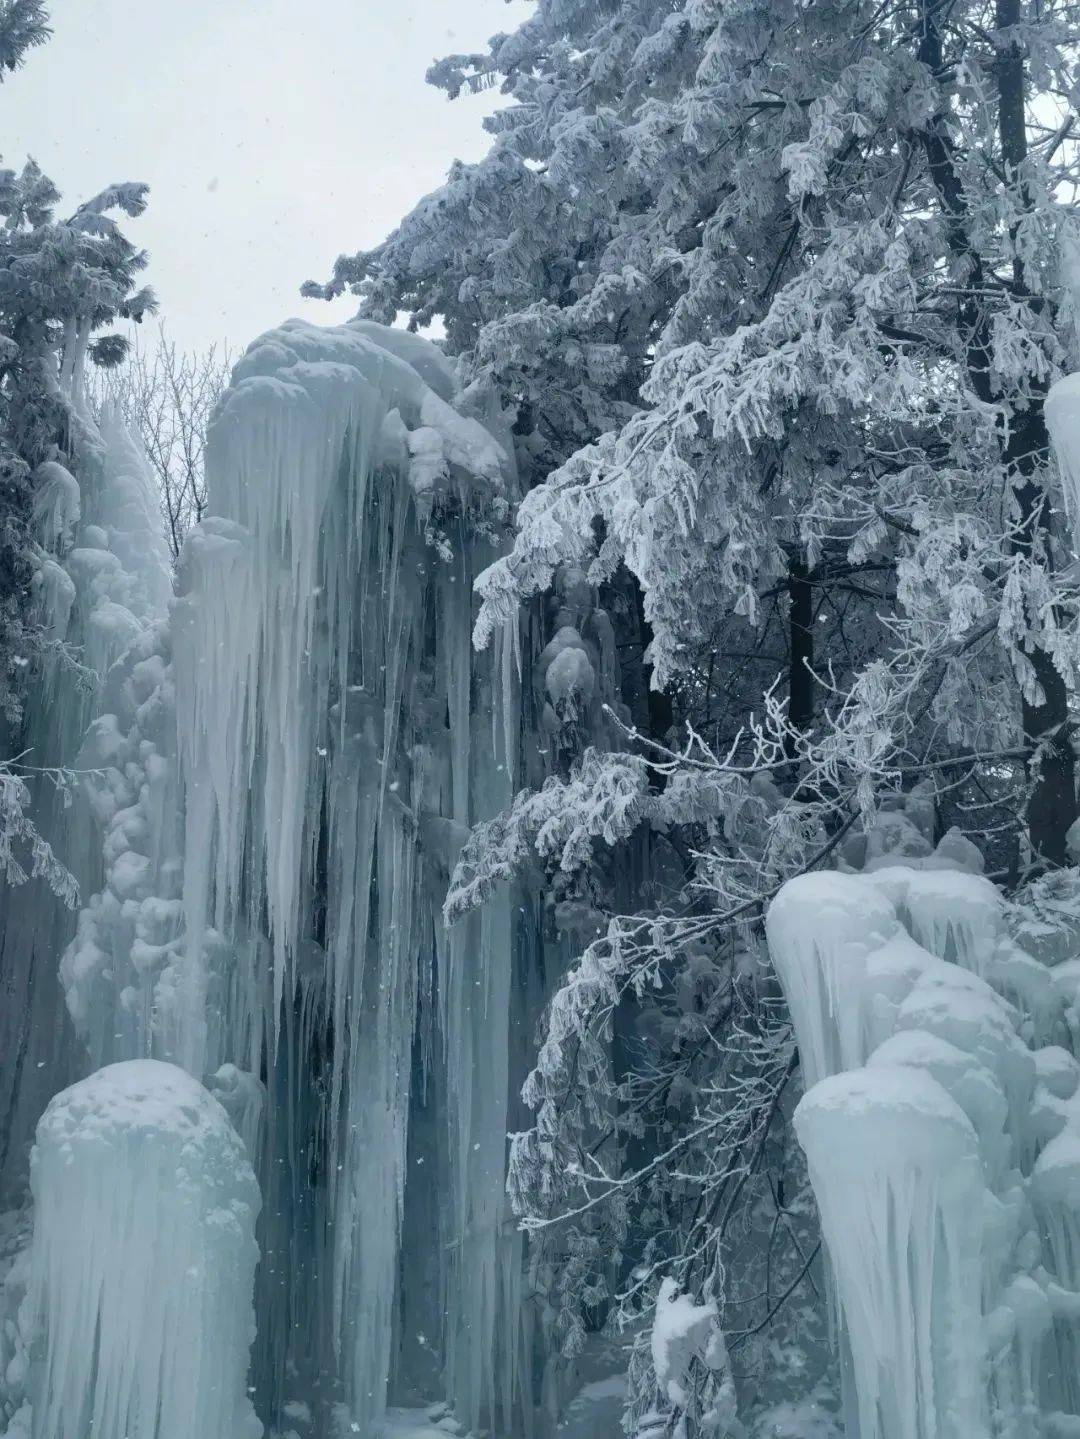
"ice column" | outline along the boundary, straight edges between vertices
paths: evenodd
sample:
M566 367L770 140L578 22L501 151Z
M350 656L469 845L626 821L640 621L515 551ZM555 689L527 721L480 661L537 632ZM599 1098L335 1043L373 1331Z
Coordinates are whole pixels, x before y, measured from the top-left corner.
M185 811L184 944L169 974L176 1057L199 1075L229 1064L252 1076L268 1073L270 1145L263 1172L278 1196L268 1202L267 1269L278 1276L264 1370L283 1374L288 1346L308 1345L311 1374L337 1373L356 1422L376 1422L402 1359L402 1305L430 1279L428 1306L449 1392L466 1424L490 1423L516 1390L514 1252L501 1235L515 909L509 895L476 920L446 934L439 916L448 873L468 827L509 802L518 718L510 653L472 657L472 585L508 512L509 460L488 426L462 413L451 369L439 350L414 336L363 322L325 329L294 321L254 343L239 364L208 436L209 515L186 542L173 625L178 751ZM441 1231L404 1237L409 1127L425 1106L438 1117L418 1183L439 1186Z
M986 1433L985 1398L981 1383L981 1239L978 1221L984 1194L974 1129L962 1110L930 1075L915 1068L885 1066L851 1071L823 1080L809 1092L797 1111L796 1132L807 1154L852 1355L861 1437L874 1439L968 1439Z
M769 947L792 1013L807 1090L793 1121L808 1160L837 1302L847 1425L865 1439L1019 1439L1036 1432L1077 1433L1080 1394L1073 1379L1080 1314L1079 1232L1080 1117L1074 1059L1054 1041L1067 1039L1068 964L1049 972L1021 950L1007 931L1001 896L985 879L959 865L955 844L860 872L808 874L785 885L766 916Z
M35 1215L29 1293L34 1439L193 1439L259 1439L262 1430L246 1393L248 1354L254 1330L252 1290L257 1255L254 1230L260 1195L242 1144L220 1105L199 1083L177 1067L149 1059L110 1065L54 1097L39 1124L31 1171Z

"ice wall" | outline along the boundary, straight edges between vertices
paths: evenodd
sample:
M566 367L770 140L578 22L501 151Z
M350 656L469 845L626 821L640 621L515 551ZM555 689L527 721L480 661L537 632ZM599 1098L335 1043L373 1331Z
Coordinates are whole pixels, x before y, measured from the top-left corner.
M20 1321L28 1339L34 1439L194 1439L258 1439L263 1432L247 1393L248 1352L254 1331L252 1292L257 1253L253 1232L260 1202L252 1167L224 1110L196 1080L175 1066L149 1059L109 1065L54 1097L38 1125L31 1169L34 1227L28 1291Z
M164 618L171 588L171 575L153 475L118 416L108 412L96 424L72 378L68 393L74 473L56 460L44 461L36 478L34 602L44 635L43 673L30 688L24 720L17 733L0 734L0 743L21 755L33 799L35 824L88 897L102 882L102 852L97 821L71 770L85 767L80 751L88 722L106 707L106 677L119 656ZM57 962L75 927L75 915L40 883L5 888L0 882L0 1198L16 1199L25 1180L27 1152L36 1122L50 1096L86 1068L66 1024Z
M76 757L85 800L94 819L102 871L97 892L85 892L75 934L60 959L60 973L67 1009L95 1067L135 1056L175 1057L164 1038L182 940L182 818L175 758L175 718L169 625L163 620L144 629L109 671L100 691L99 714L89 726Z
M244 1137L264 1189L254 1371L260 1404L273 1419L295 1395L336 1405L366 1432L393 1391L405 1399L447 1395L465 1425L510 1427L522 1407L520 1241L503 1208L511 1028L522 1023L515 972L528 945L513 890L447 931L440 916L447 879L469 825L504 808L513 792L521 708L512 635L480 657L471 648L473 578L493 556L515 482L495 415L469 416L441 351L416 337L360 321L326 330L293 321L249 348L212 424L208 442L209 514L184 545L171 624L136 642L110 678L109 706L83 745L104 841L104 883L86 906L62 966L67 1003L98 1064L130 1054L164 1057L207 1081Z
M862 1439L970 1439L1080 1433L1077 1369L1080 1308L1079 1068L1070 1050L1076 980L1069 962L1051 971L1020 950L1010 936L999 891L971 869L971 856L944 841L935 854L927 845L905 861L868 866L867 872L808 874L788 883L771 905L766 921L770 951L792 1013L807 1091L794 1116L818 1203L838 1316L847 1432Z

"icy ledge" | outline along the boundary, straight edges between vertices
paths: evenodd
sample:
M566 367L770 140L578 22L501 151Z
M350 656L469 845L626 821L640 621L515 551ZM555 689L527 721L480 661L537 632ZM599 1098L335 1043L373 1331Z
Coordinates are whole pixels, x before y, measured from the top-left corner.
M39 1123L31 1164L34 1228L29 1285L21 1324L29 1340L34 1439L259 1439L263 1431L246 1393L248 1354L254 1331L252 1292L257 1253L253 1225L261 1202L251 1166L223 1108L196 1080L175 1066L150 1059L110 1065L55 1096Z
M791 1008L807 1091L794 1116L819 1208L838 1318L847 1432L862 1439L1013 1439L1080 1434L1080 1143L1079 1068L1070 1050L1076 1031L1077 961L1046 968L1021 951L1009 935L1000 892L978 875L898 865L866 874L806 874L784 886L766 917L771 954Z

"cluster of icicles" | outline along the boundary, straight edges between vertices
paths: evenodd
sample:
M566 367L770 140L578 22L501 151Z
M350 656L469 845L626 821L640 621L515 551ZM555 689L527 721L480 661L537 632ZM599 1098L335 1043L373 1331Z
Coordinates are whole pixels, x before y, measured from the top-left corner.
M837 1318L846 1432L864 1439L1017 1439L1080 1436L1080 1239L1080 1070L1073 1053L1080 1038L1080 961L1048 953L1044 964L1019 948L1008 933L1000 894L988 880L953 863L947 847L938 855L873 863L865 873L807 875L789 883L772 903L767 922L769 945L793 1018L807 1093L794 1114L820 1213Z
M446 1394L463 1425L520 1429L528 1315L520 1297L520 1240L504 1206L511 1030L533 1022L537 1000L512 979L537 972L538 924L513 887L449 930L440 919L447 878L470 825L505 808L513 792L520 709L514 632L480 657L471 648L473 579L494 554L488 539L507 515L514 479L498 413L469 414L444 356L424 340L362 321L327 330L292 321L253 344L240 362L208 437L209 514L186 541L170 613L149 612L110 671L80 753L100 860L81 879L87 900L60 969L67 1008L99 1071L55 1101L39 1129L34 1171L37 1224L18 1361L30 1374L21 1420L37 1439L81 1439L119 1426L132 1439L225 1439L260 1430L241 1384L251 1335L252 1225L260 1202L252 1378L256 1409L272 1423L369 1434L392 1394ZM173 1167L177 1112L213 1156L219 1193L160 1203ZM209 1265L234 1276L240 1297L208 1304L215 1332L209 1349L179 1297ZM127 1267L154 1252L155 1288L178 1296L148 1324ZM92 1192L104 1242L60 1243L65 1228L80 1232L81 1185ZM146 1226L155 1210L177 1242L149 1248ZM215 1117L227 1114L248 1158L232 1153Z

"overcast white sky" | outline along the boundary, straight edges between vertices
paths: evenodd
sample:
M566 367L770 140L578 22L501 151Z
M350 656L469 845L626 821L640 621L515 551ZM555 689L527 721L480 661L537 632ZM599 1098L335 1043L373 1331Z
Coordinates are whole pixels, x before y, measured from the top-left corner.
M425 69L439 55L482 48L490 34L514 28L533 8L523 0L116 0L51 0L53 39L0 87L0 134L4 164L15 167L31 154L62 190L64 213L108 183L136 179L151 184L150 210L127 227L131 238L151 252L147 279L157 290L168 329L186 346L226 339L235 349L289 315L347 318L355 304L302 301L296 293L303 279L327 277L336 254L370 246L384 236L419 197L439 184L453 158L477 159L487 147L480 117L498 102L497 94L451 102L423 82Z

